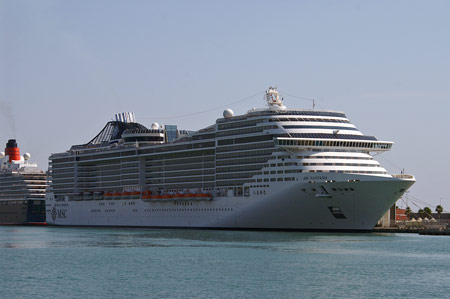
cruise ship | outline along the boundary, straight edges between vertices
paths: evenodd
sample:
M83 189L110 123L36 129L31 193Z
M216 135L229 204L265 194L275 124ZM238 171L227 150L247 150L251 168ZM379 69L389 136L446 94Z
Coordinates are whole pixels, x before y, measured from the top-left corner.
M266 108L252 109L243 115L235 115L231 109L226 109L223 114L214 124L198 131L179 130L177 126L154 123L148 128L136 122L134 113L119 113L89 143L73 146L66 152L52 154L49 158L49 190L46 203L47 223L56 225L234 229L370 231L382 216L416 180L412 175L390 174L374 159L374 155L390 150L394 142L378 140L359 131L342 112L298 109L287 109L276 88L271 87L265 92Z
M47 177L45 172L38 168L36 164L29 162L30 154L26 153L21 157L20 150L15 139L10 139L6 145L5 152L0 152L0 224L45 224L45 195L47 183Z

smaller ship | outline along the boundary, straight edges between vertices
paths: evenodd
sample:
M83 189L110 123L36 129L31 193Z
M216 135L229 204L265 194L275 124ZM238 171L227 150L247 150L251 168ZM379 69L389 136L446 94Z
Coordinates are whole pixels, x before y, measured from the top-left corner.
M45 207L45 195L47 184L47 176L45 172L38 168L37 164L29 162L31 156L28 152L21 156L15 139L10 139L6 145L5 152L0 152L0 225L11 224L46 224Z

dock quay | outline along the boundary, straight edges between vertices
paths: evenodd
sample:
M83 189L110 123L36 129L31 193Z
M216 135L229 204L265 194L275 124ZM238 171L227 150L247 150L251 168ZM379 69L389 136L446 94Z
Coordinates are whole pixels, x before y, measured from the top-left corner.
M450 235L450 229L445 225L440 226L442 227L374 227L373 232L388 233L413 233L421 235Z
M433 229L424 229L420 231L419 230L419 235L446 235L450 236L450 229L439 230Z

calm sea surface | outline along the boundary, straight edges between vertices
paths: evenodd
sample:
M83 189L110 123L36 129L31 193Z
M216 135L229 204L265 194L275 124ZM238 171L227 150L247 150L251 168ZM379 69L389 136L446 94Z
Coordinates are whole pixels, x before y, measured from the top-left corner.
M269 232L180 230L127 229L2 226L0 230L0 298L130 298L316 298L356 298L365 297L380 298L385 297L450 298L450 236L420 236L413 234L348 234Z

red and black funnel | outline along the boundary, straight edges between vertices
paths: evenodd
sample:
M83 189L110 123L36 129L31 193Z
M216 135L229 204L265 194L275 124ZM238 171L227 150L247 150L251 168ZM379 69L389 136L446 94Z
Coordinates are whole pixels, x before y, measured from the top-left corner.
M5 154L5 155L9 156L9 160L10 164L12 161L19 161L20 159L20 150L18 147L15 139L10 139L6 145Z

